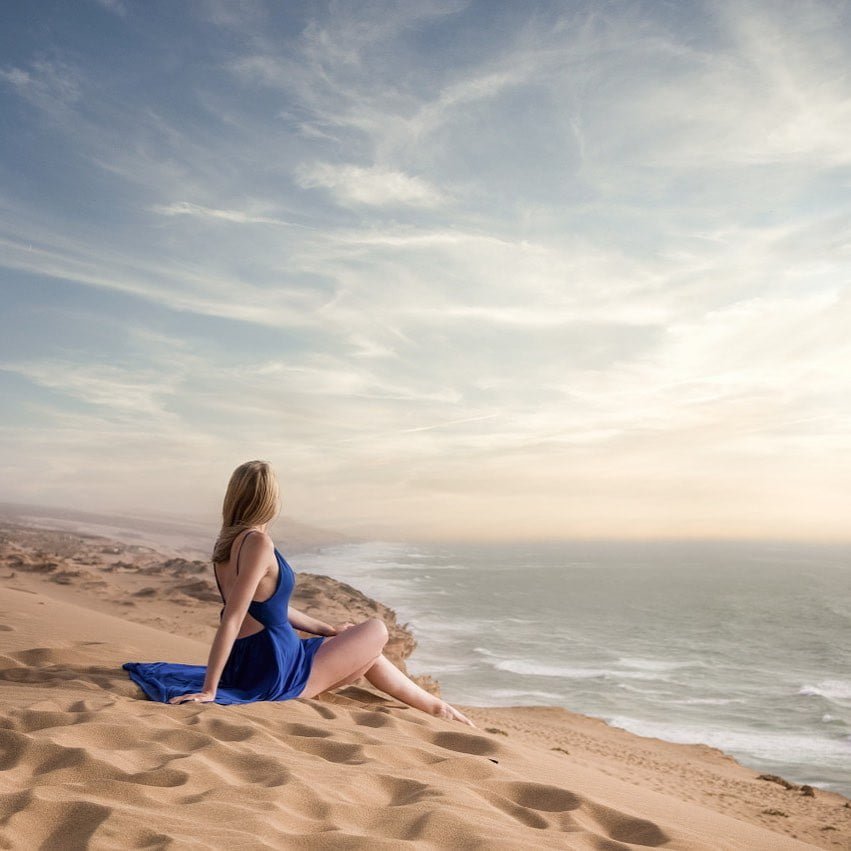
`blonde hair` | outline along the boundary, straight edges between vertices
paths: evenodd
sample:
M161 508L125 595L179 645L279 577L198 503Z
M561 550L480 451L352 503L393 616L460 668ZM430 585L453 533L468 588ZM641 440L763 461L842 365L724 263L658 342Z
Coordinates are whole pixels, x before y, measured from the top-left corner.
M275 473L267 462L260 460L254 460L243 463L233 471L229 481L223 503L222 516L222 526L213 550L212 560L215 564L229 561L231 547L234 540L244 529L266 523L274 519L280 510L279 501L279 487Z

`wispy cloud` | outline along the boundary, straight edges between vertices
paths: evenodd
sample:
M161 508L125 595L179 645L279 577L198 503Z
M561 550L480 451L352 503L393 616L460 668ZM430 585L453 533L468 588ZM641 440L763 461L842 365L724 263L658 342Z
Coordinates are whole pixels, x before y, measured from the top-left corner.
M395 170L379 167L364 167L348 164L314 163L300 165L296 170L296 179L299 185L307 189L321 187L329 190L336 199L343 203L351 203L375 206L390 205L405 205L431 207L442 202L443 194L423 179Z
M152 205L151 212L166 216L194 216L200 218L213 219L240 224L265 224L286 227L305 227L305 225L267 216L254 214L241 210L217 209L187 202L174 202L167 205Z
M417 535L755 534L835 537L846 532L840 497L851 483L851 414L848 173L851 99L848 8L834 3L544 4L440 3L280 6L211 0L146 19L144 39L133 6L104 0L110 15L91 7L89 27L107 26L123 63L75 38L82 17L60 9L50 38L11 16L18 33L0 68L0 105L19 127L0 147L0 274L5 292L1 380L14 412L3 433L0 469L20 497L69 499L83 470L103 507L152 500L199 507L246 455L276 461L304 519L366 532L379 524ZM115 483L116 470L133 478L135 494Z
M21 361L5 363L0 362L0 369L15 372L44 387L52 389L89 404L114 413L120 412L133 418L152 414L158 418L166 415L161 398L174 392L174 378L168 383L164 383L162 373L158 370L141 371L124 369L114 364L97 365L55 360L42 360L33 362Z
M34 58L25 69L12 65L0 69L0 81L13 90L19 95L43 111L56 115L63 114L81 99L81 76L76 67L62 60L42 58Z
M126 4L123 0L96 0L97 4L103 8L119 16L124 17L127 15L128 11Z

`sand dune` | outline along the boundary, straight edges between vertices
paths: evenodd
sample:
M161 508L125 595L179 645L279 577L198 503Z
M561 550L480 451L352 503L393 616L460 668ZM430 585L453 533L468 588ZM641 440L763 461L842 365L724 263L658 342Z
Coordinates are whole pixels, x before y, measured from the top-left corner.
M590 718L551 707L502 708L458 707L476 721L479 730L431 717L380 695L364 681L313 699L245 705L169 705L150 702L120 667L125 660L166 660L205 664L218 609L216 603L181 590L181 619L194 621L194 635L178 635L171 593L188 578L175 568L143 573L109 563L68 566L78 549L58 557L43 540L42 552L9 539L7 531L0 567L0 848L355 848L614 849L659 847L673 849L758 849L851 848L851 809L842 797L817 790L813 798L764 780L714 748L677 745L635 736ZM305 592L317 611L340 604L322 595L336 593L327 578ZM349 589L360 619L372 602ZM397 637L396 654L404 656L414 644ZM132 596L137 584L154 592ZM54 577L76 571L67 584ZM108 556L131 563L124 552Z

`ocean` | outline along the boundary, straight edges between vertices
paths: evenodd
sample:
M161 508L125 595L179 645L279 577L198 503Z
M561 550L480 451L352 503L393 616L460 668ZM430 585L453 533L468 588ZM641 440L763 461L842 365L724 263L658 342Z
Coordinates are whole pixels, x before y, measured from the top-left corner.
M640 735L717 747L754 769L851 796L851 547L781 543L657 542L586 542L510 545L413 544L381 541L329 547L286 555L296 572L321 573L346 582L394 609L401 625L407 623L419 644L407 664L412 674L429 673L440 681L443 697L451 703L486 706L556 705L591 716Z

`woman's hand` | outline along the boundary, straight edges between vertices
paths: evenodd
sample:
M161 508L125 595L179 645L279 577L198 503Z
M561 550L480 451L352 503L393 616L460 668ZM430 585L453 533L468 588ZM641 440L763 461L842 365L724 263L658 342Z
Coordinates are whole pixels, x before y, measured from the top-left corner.
M347 622L331 627L334 631L331 635L337 635L349 628L350 628L356 625L351 622Z
M202 691L201 693L186 694L173 697L167 701L171 704L177 704L185 702L202 702L200 703L213 702L215 699L215 693L206 691Z

